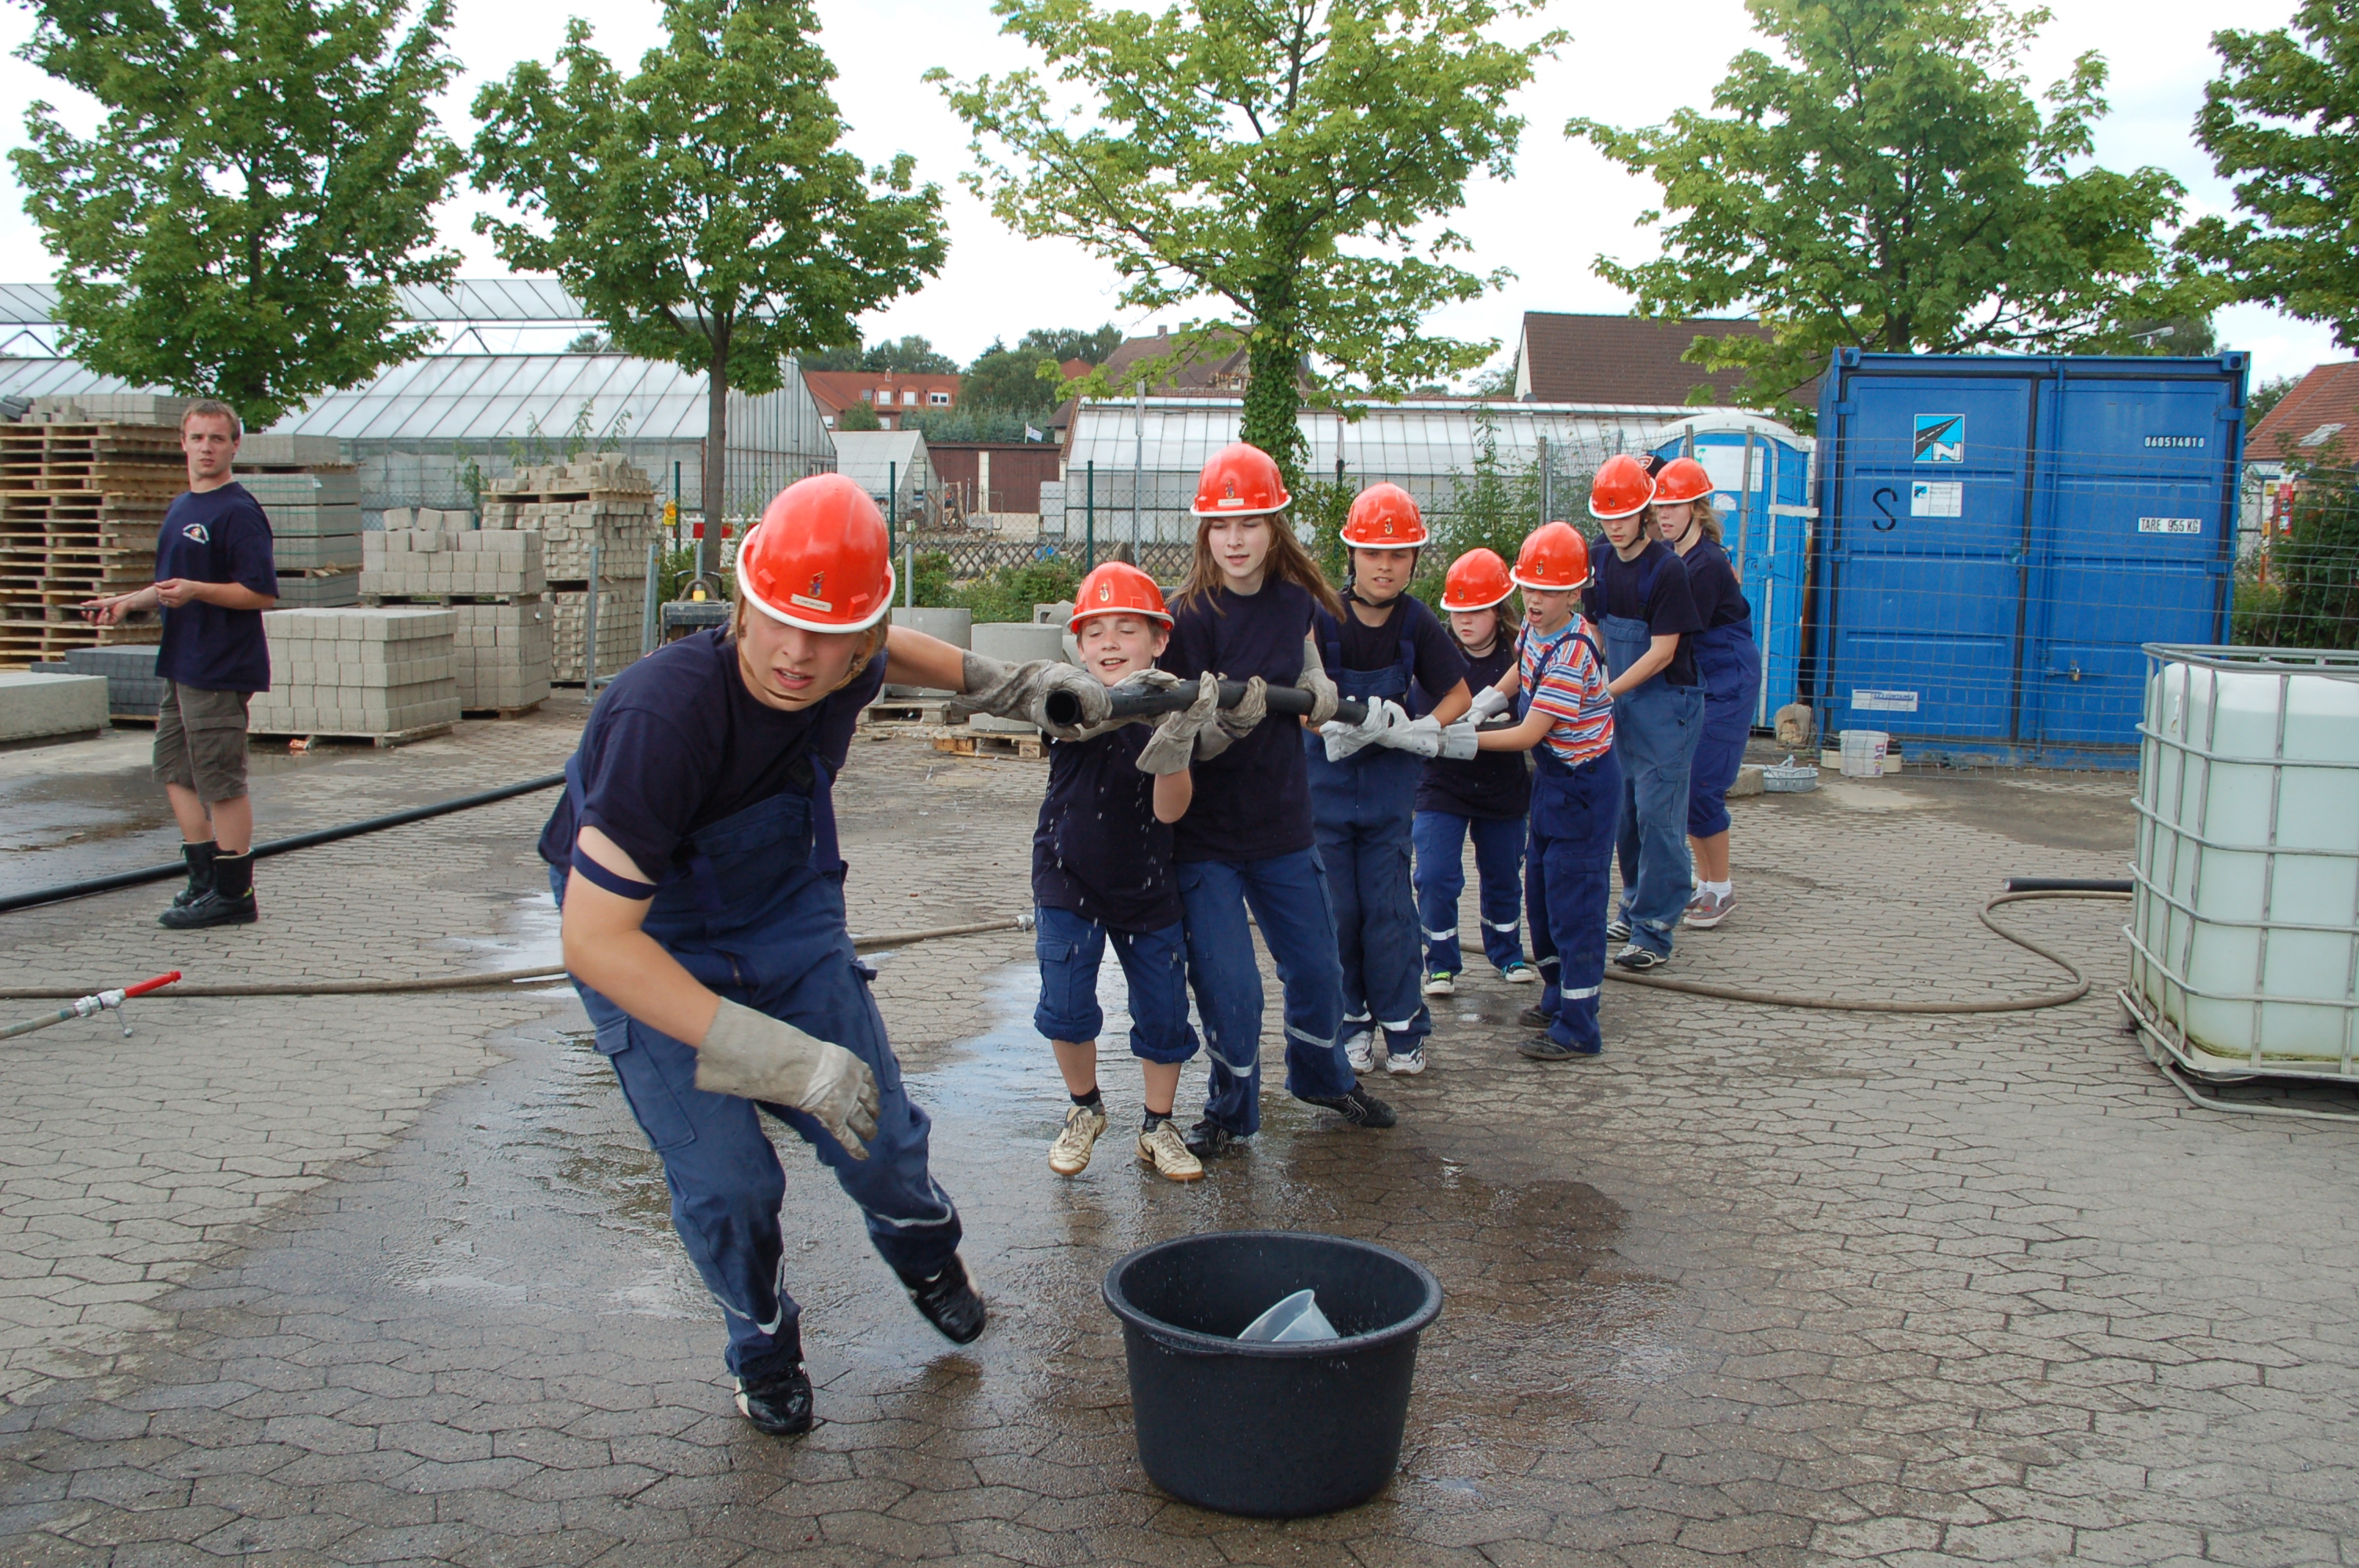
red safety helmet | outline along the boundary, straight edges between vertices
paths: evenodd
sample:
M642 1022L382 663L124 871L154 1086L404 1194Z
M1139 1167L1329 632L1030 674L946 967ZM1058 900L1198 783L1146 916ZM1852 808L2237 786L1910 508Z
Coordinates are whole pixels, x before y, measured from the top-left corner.
M1461 555L1449 568L1440 605L1444 611L1467 612L1494 608L1506 600L1515 589L1506 562L1489 548L1478 547Z
M1202 468L1191 513L1198 517L1226 515L1250 516L1273 514L1286 509L1291 503L1277 462L1265 450L1240 441L1215 454Z
M1173 621L1158 587L1146 572L1125 562L1111 561L1097 567L1080 583L1067 629L1077 633L1083 621L1108 614L1133 614L1158 620L1169 626Z
M1704 466L1692 458L1681 457L1668 463L1656 474L1654 501L1658 503L1692 503L1707 496L1716 488Z
M1640 514L1656 496L1656 483L1642 460L1624 453L1607 459L1597 470L1593 481L1589 508L1593 516L1601 520L1614 520Z
M1551 521L1534 530L1523 542L1512 577L1513 583L1525 589L1556 591L1576 590L1586 585L1591 576L1587 544L1567 522ZM1614 461L1634 460L1616 458Z
M1340 536L1348 546L1382 549L1419 547L1428 543L1429 535L1417 503L1404 489L1389 482L1378 482L1362 491L1353 503Z
M777 494L739 547L736 581L748 602L776 621L805 630L822 633L861 632L874 626L889 611L895 588L886 522L875 502L857 482L841 473L822 473L801 480Z

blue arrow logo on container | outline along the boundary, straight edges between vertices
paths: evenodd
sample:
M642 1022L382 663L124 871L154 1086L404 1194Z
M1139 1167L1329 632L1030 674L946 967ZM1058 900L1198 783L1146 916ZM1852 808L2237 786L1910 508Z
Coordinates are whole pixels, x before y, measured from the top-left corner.
M1919 462L1963 462L1962 415L1915 415L1915 445L1914 460Z

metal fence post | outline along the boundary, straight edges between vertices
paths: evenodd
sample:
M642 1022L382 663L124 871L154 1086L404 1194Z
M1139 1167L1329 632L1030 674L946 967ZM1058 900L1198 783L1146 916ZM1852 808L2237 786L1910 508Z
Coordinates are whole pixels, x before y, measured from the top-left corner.
M594 541L590 546L587 564L588 573L585 599L583 667L584 675L584 704L593 700L597 681L598 602L600 595L600 545Z
M650 540L647 554L643 617L641 657L647 656L655 650L659 618L660 581L658 568L659 544Z
M1144 417L1147 392L1143 378L1138 384L1135 407L1134 438L1134 483L1131 545L1134 563L1136 558L1141 540L1141 511L1143 504L1143 463Z
M1087 461L1085 471L1085 572L1094 569L1094 460Z
M1538 458L1540 473L1539 493L1540 510L1538 524L1544 524L1553 517L1552 493L1553 469L1548 438L1543 435L1537 438Z
M888 536L888 559L896 538L897 503L897 461L888 461L888 492L886 509Z

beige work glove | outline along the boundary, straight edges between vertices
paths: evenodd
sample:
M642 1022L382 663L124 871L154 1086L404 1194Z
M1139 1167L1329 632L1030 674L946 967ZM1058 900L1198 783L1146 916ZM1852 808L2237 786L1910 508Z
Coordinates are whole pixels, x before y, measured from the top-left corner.
M1199 734L1212 723L1219 710L1220 678L1209 670L1201 676L1196 698L1188 708L1165 715L1136 759L1136 765L1142 772L1157 775L1173 774L1186 769L1195 756Z
M1153 694L1167 691L1180 685L1179 678L1160 669L1150 668L1133 673L1107 689L1110 695L1141 693ZM1093 740L1128 724L1148 724L1156 721L1153 715L1110 719L1083 727L1072 739L1081 741Z
M1027 722L1061 740L1077 740L1092 726L1103 723L1112 714L1108 689L1086 671L1059 660L1036 660L1016 665L968 652L962 660L962 693L948 706L962 716L978 712ZM1072 693L1080 707L1081 723L1070 727L1050 723L1044 707L1049 693L1060 690Z
M1230 741L1243 739L1259 726L1267 716L1266 683L1263 677L1256 675L1246 682L1245 694L1234 708L1216 711L1215 721L1218 730Z
M792 1107L811 1114L853 1159L866 1160L865 1141L876 1137L880 1091L871 1069L851 1052L747 1007L723 1000L698 1053L694 1087L710 1092Z
M1297 687L1311 694L1313 700L1311 709L1304 722L1316 729L1333 718L1340 699L1337 687L1323 670L1323 662L1316 637L1306 634L1301 671L1295 683Z

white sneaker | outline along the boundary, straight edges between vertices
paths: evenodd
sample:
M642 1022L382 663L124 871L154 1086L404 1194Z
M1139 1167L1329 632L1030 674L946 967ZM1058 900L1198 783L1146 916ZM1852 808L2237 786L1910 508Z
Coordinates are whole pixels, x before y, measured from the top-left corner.
M1454 995L1454 973L1447 971L1432 971L1427 975L1422 987L1422 994L1428 997Z
M1103 1108L1073 1105L1069 1109L1064 1126L1052 1143L1049 1157L1049 1167L1060 1175L1073 1176L1085 1170L1091 1160L1094 1143L1106 1129L1107 1118Z
M1516 984L1533 983L1540 978L1537 968L1528 963L1518 960L1510 964L1500 971L1501 978L1506 983Z
M1628 942L1631 935L1631 925L1626 917L1618 916L1609 922L1605 932L1610 942Z
M1354 1032L1345 1038L1344 1046L1348 1065L1355 1074L1369 1072L1373 1067L1374 1035L1372 1032L1362 1030Z
M1398 1076L1413 1076L1423 1073L1426 1066L1426 1054L1421 1044L1413 1049L1405 1052L1387 1049L1386 1069L1388 1074Z
M1192 1182L1201 1179L1204 1173L1201 1162L1189 1149L1176 1126L1168 1119L1158 1122L1154 1129L1141 1133L1137 1141L1137 1159L1158 1174L1177 1182Z

